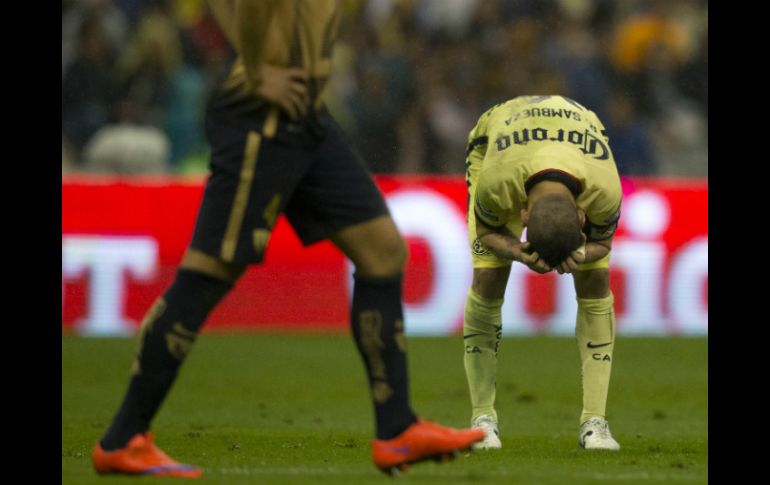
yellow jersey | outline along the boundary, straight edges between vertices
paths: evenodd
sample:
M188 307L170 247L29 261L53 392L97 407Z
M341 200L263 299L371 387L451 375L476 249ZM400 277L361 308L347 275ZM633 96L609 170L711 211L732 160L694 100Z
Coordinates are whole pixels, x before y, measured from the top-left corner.
M584 231L590 240L608 239L613 235L619 219L622 193L620 181L604 126L595 113L569 98L558 96L521 96L492 107L482 115L469 135L467 158L467 180L470 191L470 207L475 217L487 226L496 227L508 226L517 237L521 236L520 210L526 207L528 190L535 184L544 180L555 180L564 183L575 195L577 206L585 210L587 219Z

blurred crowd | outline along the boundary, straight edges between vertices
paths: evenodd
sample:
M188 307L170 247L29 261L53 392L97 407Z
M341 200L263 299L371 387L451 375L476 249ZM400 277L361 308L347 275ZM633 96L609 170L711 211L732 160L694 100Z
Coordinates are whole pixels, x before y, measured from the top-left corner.
M488 107L516 96L528 94L562 94L595 111L605 124L621 174L656 176L708 176L708 3L702 0L343 0L345 15L333 57L334 71L326 96L329 107L374 173L463 173L467 134ZM208 147L201 128L206 98L227 67L229 47L209 13L205 0L62 0L62 167L64 172L151 173L205 173Z

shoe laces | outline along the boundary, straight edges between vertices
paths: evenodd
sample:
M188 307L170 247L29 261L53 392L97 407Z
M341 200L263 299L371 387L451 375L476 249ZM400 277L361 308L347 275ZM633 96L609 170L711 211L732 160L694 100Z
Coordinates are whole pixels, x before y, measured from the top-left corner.
M483 415L475 419L472 425L474 427L488 428L486 427L497 428L497 422L490 416Z
M590 431L593 431L596 435L602 439L613 439L611 434L609 430L608 421L594 418L590 420L586 423L590 426Z

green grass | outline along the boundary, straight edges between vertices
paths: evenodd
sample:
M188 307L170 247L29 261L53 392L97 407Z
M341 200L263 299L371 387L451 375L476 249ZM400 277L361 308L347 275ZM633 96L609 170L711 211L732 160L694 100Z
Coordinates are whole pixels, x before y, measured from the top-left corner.
M502 450L462 455L450 464L424 463L411 467L398 483L421 484L465 483L514 484L708 483L708 348L707 339L620 339L616 345L608 409L612 430L622 447L620 452L585 452L576 445L580 400L578 351L572 338L506 338L501 345L496 403L501 422ZM228 335L206 334L200 337L153 426L158 444L173 457L205 468L201 484L362 484L395 483L371 465L369 442L373 434L373 415L362 364L349 335ZM133 477L98 477L90 466L90 448L105 430L122 397L135 348L134 339L90 339L64 335L62 339L62 484L137 483ZM461 428L468 424L470 408L462 361L461 337L444 338L409 338L409 360L413 407L422 417ZM174 480L144 477L139 483L168 483Z

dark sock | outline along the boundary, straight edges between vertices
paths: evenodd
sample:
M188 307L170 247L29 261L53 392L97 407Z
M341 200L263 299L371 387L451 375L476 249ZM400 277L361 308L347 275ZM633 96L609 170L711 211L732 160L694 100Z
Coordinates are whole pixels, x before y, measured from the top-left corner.
M401 294L401 275L395 277L385 278L369 278L356 276L355 281L351 314L352 330L355 341L366 367L374 404L376 423L376 434L378 439L389 439L395 437L417 420L409 404L408 375Z
M153 418L176 378L179 368L192 346L199 330L209 313L232 287L232 283L195 271L182 269L177 272L175 280L163 296L156 301L145 317L140 335L140 349L132 371L132 377L122 404L101 442L102 447L107 451L122 448L135 434L147 431Z

